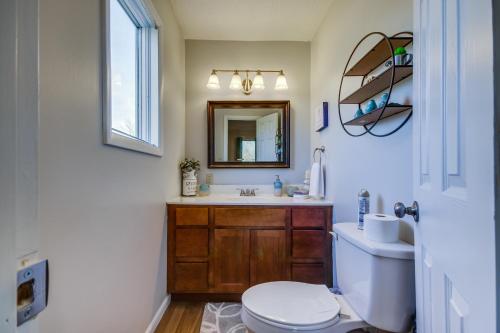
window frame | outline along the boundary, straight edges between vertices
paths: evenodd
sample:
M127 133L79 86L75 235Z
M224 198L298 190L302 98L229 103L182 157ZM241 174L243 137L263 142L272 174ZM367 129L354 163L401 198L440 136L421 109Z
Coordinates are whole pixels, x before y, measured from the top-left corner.
M162 22L159 16L150 0L104 0L103 5L103 26L102 91L103 97L102 110L103 140L104 144L161 157L163 153L163 132L161 100L161 30ZM112 90L110 36L110 1L118 1L137 28L138 37L136 44L139 70L137 72L137 92L138 96L137 103L137 121L138 137L131 136L112 128ZM152 124L152 116L151 111L154 106L157 110L157 124ZM157 69L152 68L152 61L151 49L157 56ZM156 146L151 139L151 134L157 131L158 144ZM156 39L159 43L154 43L151 39ZM158 86L154 90L151 85ZM156 81L153 74L156 73Z

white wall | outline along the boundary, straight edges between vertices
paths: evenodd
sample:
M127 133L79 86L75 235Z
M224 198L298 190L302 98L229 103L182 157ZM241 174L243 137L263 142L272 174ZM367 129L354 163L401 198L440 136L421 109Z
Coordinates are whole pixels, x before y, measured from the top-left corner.
M186 156L200 159L202 167L200 180L204 183L207 170L207 129L206 104L208 100L291 100L291 169L245 169L241 170L227 169L208 169L214 176L214 184L272 184L274 180L274 175L279 174L284 182L294 183L303 181L304 172L309 166L310 147L309 140L310 68L310 43L304 42L242 42L186 40ZM210 73L213 68L222 69L244 68L261 69L283 69L287 77L289 90L280 92L274 90L276 74L264 74L266 89L247 96L239 91L233 91L228 88L231 74L219 74L221 90L210 90L205 87Z
M312 131L311 140L311 147L325 145L327 150L327 196L335 202L334 220L338 222L357 221L357 194L361 188L367 188L371 195L371 211L392 214L394 202L412 203L412 180L412 119L397 133L385 138L376 138L368 135L358 138L349 137L341 127L338 114L337 99L340 81L345 65L354 47L362 37L373 31L380 31L390 35L403 31L412 31L412 0L336 0L332 5L311 44L311 110L323 101L328 101L330 108L330 126L319 134ZM411 101L411 79L400 84L391 100L396 102ZM398 118L376 129L376 133L382 133L386 130L394 127L402 118ZM354 109L347 109L345 117L352 116ZM352 81L349 89L355 88ZM367 50L365 47L360 54Z
M160 158L103 145L101 131L100 66L100 16L102 0L45 0L40 3L40 142L39 147L40 255L50 260L50 291L48 308L40 317L41 332L144 332L166 294L166 244L165 199L179 193L178 161L184 156L185 91L185 65L184 42L168 1L160 0L154 1L164 22L162 37L163 63L162 92L164 118L165 150L164 157Z

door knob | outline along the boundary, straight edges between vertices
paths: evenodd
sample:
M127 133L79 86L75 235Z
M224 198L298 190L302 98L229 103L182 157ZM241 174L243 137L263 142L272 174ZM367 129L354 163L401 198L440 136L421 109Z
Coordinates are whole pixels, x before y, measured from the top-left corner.
M406 215L414 216L413 217L415 222L419 222L419 206L417 201L414 201L411 207L405 207L404 203L398 202L394 205L394 210L395 214L398 218L402 218Z

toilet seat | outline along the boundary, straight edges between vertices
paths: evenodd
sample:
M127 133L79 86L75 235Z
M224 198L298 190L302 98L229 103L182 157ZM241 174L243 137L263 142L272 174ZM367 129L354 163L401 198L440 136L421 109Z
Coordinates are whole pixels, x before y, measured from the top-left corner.
M316 285L304 283L287 281L276 281L257 285L247 290L242 296L242 320L253 331L259 333L279 333L303 331L308 332L347 332L344 327L355 328L368 326L345 303L339 296L332 294L325 285ZM343 314L349 313L349 319L340 319L341 307Z

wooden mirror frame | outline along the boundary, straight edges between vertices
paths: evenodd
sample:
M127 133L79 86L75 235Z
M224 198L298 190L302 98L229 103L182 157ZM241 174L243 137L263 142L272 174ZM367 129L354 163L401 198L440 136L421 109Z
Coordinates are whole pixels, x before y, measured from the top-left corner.
M208 149L208 168L290 168L290 101L249 101L207 101L207 117ZM282 131L283 157L283 161L279 162L272 161L268 162L241 162L215 161L215 133L214 129L215 121L215 109L250 109L252 108L273 108L282 110L282 122L283 126Z

